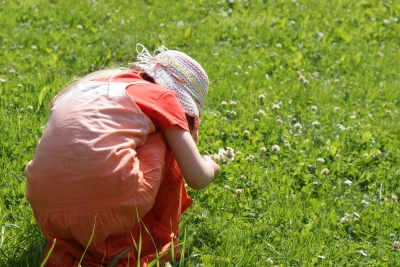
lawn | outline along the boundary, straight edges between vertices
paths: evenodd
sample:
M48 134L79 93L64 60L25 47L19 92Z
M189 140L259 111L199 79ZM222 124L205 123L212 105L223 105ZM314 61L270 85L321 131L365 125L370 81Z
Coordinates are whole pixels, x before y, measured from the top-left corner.
M185 52L200 62L209 75L211 86L201 122L199 150L221 161L221 176L205 190L188 192L196 202L182 217L180 239L189 258L185 266L400 266L400 207L397 199L400 194L400 92L400 2L395 0L331 0L231 0L221 1L201 0L165 1L87 0L80 1L36 0L0 1L0 160L0 266L39 266L46 242L36 224L25 195L25 166L32 157L48 117L50 101L60 89L74 79L95 70L114 67L126 67L137 58L136 43L141 43L151 51L161 45ZM224 159L223 150L233 151L234 158Z

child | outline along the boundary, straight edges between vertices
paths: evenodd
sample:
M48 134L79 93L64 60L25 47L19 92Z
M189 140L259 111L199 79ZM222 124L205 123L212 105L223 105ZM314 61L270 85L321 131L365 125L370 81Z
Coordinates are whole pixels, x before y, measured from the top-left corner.
M202 67L193 59L184 53L159 47L153 56L142 46L142 50L138 55L139 62L134 63L127 70L106 70L92 73L66 87L53 99L49 118L33 159L26 167L27 186L26 195L31 205L36 221L48 241L45 253L46 257L55 241L54 247L45 266L106 266L118 255L126 251L116 266L137 266L137 261L144 267L161 253L174 247L173 251L179 251L177 238L180 215L193 203L187 194L182 176L190 188L197 190L205 188L219 175L219 166L209 157L200 155L196 146L201 113L208 91L208 78ZM165 260L175 256L168 253ZM141 248L139 256L138 250L139 244Z

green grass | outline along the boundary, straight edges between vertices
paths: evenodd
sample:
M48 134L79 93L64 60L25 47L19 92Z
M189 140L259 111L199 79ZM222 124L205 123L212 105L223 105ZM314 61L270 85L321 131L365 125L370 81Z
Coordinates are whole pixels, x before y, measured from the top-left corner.
M254 0L214 1L196 0L174 1L128 1L124 0L98 1L17 0L0 2L0 144L0 228L0 266L38 266L46 242L37 227L25 196L24 167L32 157L48 116L48 103L57 92L72 79L102 68L126 66L136 58L135 43L142 43L151 50L161 45L187 53L200 62L209 74L211 87L201 123L199 149L203 154L216 154L220 148L232 147L237 154L234 161L223 167L219 178L206 190L189 192L196 202L183 216L181 227L186 230L185 253L190 257L185 266L360 266L400 266L400 252L392 246L400 239L400 207L393 196L400 196L399 74L400 70L400 2L393 0L380 1ZM272 145L280 146L280 152L272 152ZM329 169L329 175L321 174L322 169ZM235 189L243 189L239 197ZM294 129L297 122L303 128Z

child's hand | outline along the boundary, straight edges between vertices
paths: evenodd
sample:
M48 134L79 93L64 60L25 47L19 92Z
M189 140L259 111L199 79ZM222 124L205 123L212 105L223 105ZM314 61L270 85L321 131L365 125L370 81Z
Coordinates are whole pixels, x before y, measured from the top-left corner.
M210 157L206 155L202 157L204 161L209 163L213 167L214 173L214 177L213 182L216 179L219 174L220 170L220 168L218 164Z

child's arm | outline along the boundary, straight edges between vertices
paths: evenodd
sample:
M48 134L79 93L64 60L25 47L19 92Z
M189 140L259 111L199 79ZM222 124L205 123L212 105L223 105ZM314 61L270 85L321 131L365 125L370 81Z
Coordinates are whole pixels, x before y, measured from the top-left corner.
M175 157L187 184L193 189L198 190L206 188L218 175L220 170L219 166L208 156L201 156L194 141L189 132L185 131L177 126L173 126L166 129L163 133Z

